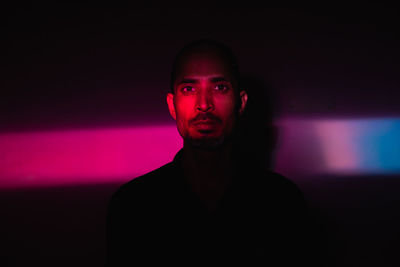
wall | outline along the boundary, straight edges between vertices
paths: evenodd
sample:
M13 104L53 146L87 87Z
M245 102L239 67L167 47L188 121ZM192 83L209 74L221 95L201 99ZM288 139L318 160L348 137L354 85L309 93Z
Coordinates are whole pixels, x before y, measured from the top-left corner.
M378 6L314 8L310 9L226 7L220 6L174 9L162 6L150 9L136 9L132 7L39 5L32 7L10 7L6 9L1 68L0 143L0 209L2 216L0 232L1 265L83 266L102 265L104 258L104 223L108 199L120 184L171 160L182 144L166 108L165 95L169 88L170 63L178 49L188 41L204 37L216 38L229 44L237 54L243 73L260 83L265 90L264 103L269 106L277 131L272 164L273 168L298 184L307 199L326 242L322 244L330 256L326 260L329 266L396 266L395 253L400 233L396 226L400 223L398 212L400 181L399 100L398 50L399 46L396 9Z

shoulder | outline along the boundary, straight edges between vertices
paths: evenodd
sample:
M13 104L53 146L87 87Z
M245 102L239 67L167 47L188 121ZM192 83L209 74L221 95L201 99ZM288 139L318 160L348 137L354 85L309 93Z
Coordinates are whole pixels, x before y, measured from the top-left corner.
M280 174L273 172L269 172L263 177L265 182L275 187L283 190L286 191L299 194L302 194L301 191L295 182L292 181L286 177Z
M133 179L119 187L117 191L112 195L112 201L115 202L134 200L140 198L149 197L154 194L160 189L164 187L168 183L169 177L175 176L176 172L175 166L171 162L164 165L159 168L140 176Z
M305 204L304 196L302 192L296 183L284 176L280 174L270 171L261 176L257 177L257 181L255 186L252 186L257 190L261 190L260 194L272 201L272 200L277 201L283 204L297 203L299 205Z

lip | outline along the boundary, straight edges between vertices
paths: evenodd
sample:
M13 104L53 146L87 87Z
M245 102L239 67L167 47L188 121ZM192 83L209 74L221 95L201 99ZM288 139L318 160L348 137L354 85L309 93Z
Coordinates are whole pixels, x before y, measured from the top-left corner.
M202 121L197 121L193 124L199 132L200 131L204 131L208 132L216 130L215 129L216 125L215 121L209 120L200 120Z
M194 122L194 125L211 125L216 123L215 121L211 120L198 120Z

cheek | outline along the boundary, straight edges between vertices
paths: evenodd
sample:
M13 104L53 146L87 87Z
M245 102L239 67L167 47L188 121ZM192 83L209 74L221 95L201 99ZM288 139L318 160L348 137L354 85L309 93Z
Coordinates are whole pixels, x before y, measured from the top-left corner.
M178 113L183 114L181 115L187 114L193 111L195 106L196 100L194 96L183 96L179 94L178 94L176 98L175 107Z
M181 101L177 102L175 107L176 111L176 118L178 125L178 126L182 127L186 125L188 120L191 118L193 111L193 109L194 101L190 99L185 99L185 101Z
M191 114L190 113L193 109L193 105L192 101L187 100L185 101L180 102L178 106L177 107L177 113L178 113L182 116L187 116L187 114Z
M217 102L216 109L218 113L226 119L234 117L235 111L235 103L234 99L228 98L222 98L215 102Z

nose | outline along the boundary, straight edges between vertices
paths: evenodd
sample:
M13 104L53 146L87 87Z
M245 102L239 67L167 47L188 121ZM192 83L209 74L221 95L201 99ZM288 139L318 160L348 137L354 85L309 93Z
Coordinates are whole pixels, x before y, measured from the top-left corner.
M214 109L214 105L211 93L206 91L205 92L201 92L197 95L197 99L196 108L197 110L202 112L206 112L210 111Z

